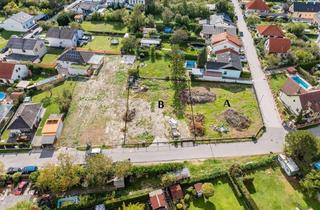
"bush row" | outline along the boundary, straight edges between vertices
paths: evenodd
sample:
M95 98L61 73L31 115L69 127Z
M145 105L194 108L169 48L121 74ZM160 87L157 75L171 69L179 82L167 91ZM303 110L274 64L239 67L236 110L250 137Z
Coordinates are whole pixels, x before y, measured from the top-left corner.
M160 174L163 174L172 171L178 170L183 168L185 164L181 163L161 163L163 164L152 165L146 166L134 165L131 170L131 173L134 175L139 176L143 175L156 176Z
M317 85L317 81L316 80L310 73L303 69L304 68L298 67L300 68L297 68L298 73L302 75L302 77L308 81L311 85Z
M276 158L276 155L272 155L270 156L269 156L260 160L248 163L240 166L241 170L246 171L250 171L255 170L259 168L261 168L272 165L272 163L273 165Z

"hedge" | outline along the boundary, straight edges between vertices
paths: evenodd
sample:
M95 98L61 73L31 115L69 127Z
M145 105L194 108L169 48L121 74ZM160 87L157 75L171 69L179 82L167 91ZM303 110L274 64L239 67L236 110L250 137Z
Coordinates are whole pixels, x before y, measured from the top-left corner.
M261 168L272 165L274 162L277 156L276 155L272 155L270 156L265 158L261 160L248 163L240 166L241 170L246 171L250 171L255 170L259 168Z
M173 171L178 170L184 168L184 164L182 163L163 163L161 164L145 166L140 166L134 165L131 170L131 174L137 176L142 175L157 176L160 174L162 174Z
M300 67L298 68L297 69L298 73L302 75L302 77L308 81L311 85L317 85L317 82L315 78L307 71Z

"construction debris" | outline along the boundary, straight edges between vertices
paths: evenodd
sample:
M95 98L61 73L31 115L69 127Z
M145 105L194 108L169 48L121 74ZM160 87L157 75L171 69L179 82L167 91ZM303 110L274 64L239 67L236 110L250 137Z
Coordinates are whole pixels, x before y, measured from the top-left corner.
M127 110L124 115L123 118L123 120L127 122L131 122L134 118L136 114L136 110L134 109L130 110Z
M205 134L205 126L204 128L205 116L202 114L195 114L193 120L191 115L188 115L187 117L189 120L189 128L191 132L192 133L196 136L204 136Z
M194 104L198 103L201 104L215 101L217 95L211 92L207 89L203 87L198 87L196 88L192 88L190 92L189 89L186 89L182 91L180 97L182 102L189 104Z
M247 117L240 113L232 109L227 109L223 114L224 117L228 124L233 127L239 130L245 129L249 127L251 122Z

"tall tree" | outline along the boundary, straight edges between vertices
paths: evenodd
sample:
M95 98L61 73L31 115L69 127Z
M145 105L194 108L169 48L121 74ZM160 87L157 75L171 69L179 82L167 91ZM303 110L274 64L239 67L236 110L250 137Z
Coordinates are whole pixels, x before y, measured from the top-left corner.
M197 60L197 64L199 68L204 68L204 67L207 62L207 49L208 48L204 47L199 54Z
M99 155L92 156L87 159L86 172L85 179L89 186L100 186L106 184L108 180L112 177L114 173L114 169L112 163L112 159L103 155L104 154L97 154Z
M69 13L64 12L60 14L57 18L57 22L59 26L68 26L68 24L72 21Z
M319 191L320 189L320 171L316 171L314 170L312 171L306 175L302 181L300 181L300 183L303 189L309 197L313 197L314 198Z
M119 161L114 164L114 166L115 176L120 177L124 177L128 176L131 169L132 165L130 161Z
M144 13L144 9L143 5L139 4L138 4L136 5L135 5L132 12L125 21L128 27L130 32L135 33L139 31L145 24L145 18L146 18Z
M145 204L139 203L133 204L129 203L127 206L125 203L123 203L122 208L122 210L144 210L145 208Z
M170 8L165 8L163 12L162 13L162 18L164 25L166 25L171 24L169 23L173 20L174 14L171 10Z
M130 36L128 37L123 39L122 42L122 46L121 51L128 54L134 54L138 46L138 44L137 40L134 36Z
M186 43L186 42L189 38L189 36L188 32L182 29L179 29L175 31L174 32L171 38L171 42L174 44L182 45Z
M155 62L155 47L153 44L150 48L150 54L151 62Z

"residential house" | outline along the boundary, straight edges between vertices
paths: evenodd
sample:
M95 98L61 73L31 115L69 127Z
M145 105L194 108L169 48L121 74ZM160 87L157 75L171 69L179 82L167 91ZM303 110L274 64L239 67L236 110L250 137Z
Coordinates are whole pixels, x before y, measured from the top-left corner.
M224 49L216 52L216 57L215 61L208 61L205 67L205 70L203 74L203 79L208 80L213 77L228 78L239 79L242 71L242 66L239 53L229 48L228 49Z
M256 26L257 31L259 36L262 37L276 37L281 38L285 36L283 31L276 25L258 25L260 26Z
M270 37L265 43L265 49L266 53L270 53L275 54L282 56L288 55L287 54L291 46L291 42L290 39L286 38L276 38Z
M220 34L224 32L226 32L230 34L235 35L237 34L237 28L235 24L234 24L229 16L225 14L219 14L215 15L211 15L209 19L207 20L202 20L198 22L202 25L202 31L200 32L200 36L203 38L207 39L212 37L212 35L215 35Z
M7 84L13 83L15 81L23 79L29 76L29 71L26 65L10 63L0 62L0 83Z
M136 4L140 4L145 5L145 0L127 0L127 3L131 6L135 6Z
M56 140L60 137L62 133L63 125L62 115L52 114L51 114L44 124L41 134L42 134L41 145L44 146L52 146L55 144Z
M4 58L8 61L27 61L31 62L36 63L40 62L41 58L46 54L47 50L47 49L43 40L39 39L24 38L16 37L11 37L7 44L8 52L9 54Z
M160 190L153 191L149 193L149 198L152 210L167 210L168 208L168 204L167 204L165 195L162 189L158 189Z
M151 47L152 45L156 47L160 47L161 45L161 39L146 38L142 38L140 42L141 47Z
M292 2L294 3L290 6L289 10L292 14L292 17L297 20L303 20L309 22L316 22L316 15L319 11L320 13L320 2L315 2L309 1L311 2Z
M285 83L280 92L279 97L283 103L293 114L298 115L302 111L304 116L308 117L308 120L320 119L320 89L315 89L311 88L311 85L307 83L304 79L297 75L294 75L287 79L286 83Z
M79 44L79 40L84 34L82 30L74 29L66 27L61 28L57 27L55 27L49 29L46 35L46 37L50 47L54 47L67 48L75 47Z
M212 36L211 40L211 44L210 48L211 48L210 52L214 54L217 50L218 51L225 49L231 49L239 53L242 45L240 39L236 36L225 32L220 34Z
M20 12L16 14L14 14L8 18L0 25L4 30L9 31L22 32L26 32L33 28L36 24L33 16L30 15L24 12Z
M177 184L170 186L169 189L171 196L173 202L177 202L181 200L179 199L183 199L184 196L183 193L182 189L180 185L181 184Z
M92 1L80 1L80 2L76 4L71 8L69 10L70 12L74 12L76 14L80 14L84 16L85 17L97 11L100 7L100 2Z
M13 133L23 133L30 132L36 129L37 128L41 118L42 114L43 108L41 104L33 103L22 103L17 110L10 122L8 126L8 129Z
M13 111L13 106L14 108L13 104L0 104L0 133L3 130L6 124L9 120L11 116L12 116L14 112Z
M268 12L269 10L269 8L265 1L261 0L252 0L246 4L246 13L248 14L253 13L257 13Z
M99 71L102 66L104 62L103 56L102 55L98 55L92 52L84 51L80 51L73 49L72 49L65 51L63 54L58 57L57 62L57 69L60 74L67 75L90 75L95 71Z

